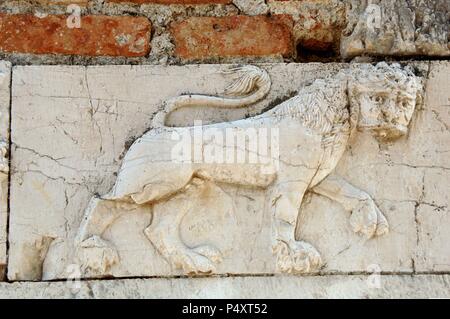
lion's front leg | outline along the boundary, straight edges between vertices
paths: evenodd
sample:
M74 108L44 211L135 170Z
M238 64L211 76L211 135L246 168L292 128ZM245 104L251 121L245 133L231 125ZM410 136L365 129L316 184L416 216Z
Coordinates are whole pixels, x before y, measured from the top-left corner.
M369 194L353 186L339 176L331 175L324 180L312 189L313 192L327 197L341 204L347 211L351 212L350 223L354 231L365 235L369 238L382 235L388 232L389 227L386 219Z
M273 232L274 242L273 251L277 259L277 267L279 271L290 273L306 273L315 271L319 269L322 263L319 252L309 243L295 240L295 230L298 216L304 194L307 188L307 184L301 181L289 182L280 182L273 188L270 205L272 209L273 217Z
M119 217L128 212L132 212L138 205L123 201L115 201L94 196L86 209L85 214L75 239L75 244L76 254L78 261L81 265L82 270L89 276L105 276L110 274L111 267L119 262L119 256L113 244L109 242L102 237L105 232Z

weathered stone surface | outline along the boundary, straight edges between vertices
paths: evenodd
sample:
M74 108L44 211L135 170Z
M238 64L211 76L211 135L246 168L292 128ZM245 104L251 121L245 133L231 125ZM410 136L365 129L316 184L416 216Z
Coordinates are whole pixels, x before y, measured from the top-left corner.
M160 299L175 298L191 299L210 298L240 299L265 298L356 298L446 298L450 297L450 275L380 275L371 275L317 276L295 277L246 277L186 278L169 279L159 278L145 279L81 281L78 286L74 281L28 283L24 282L16 283L0 283L0 298L156 298Z
M8 161L9 145L9 138L10 92L11 66L10 62L0 61L0 280L4 279L4 271L6 266L7 256L6 246L7 238L7 217L8 195L8 181L9 165Z
M339 43L342 30L345 24L345 5L343 1L335 0L308 0L304 1L269 1L268 4L271 13L280 14L290 14L294 21L293 35L295 43L297 46L297 53L300 57L303 53L302 50L323 51L334 51L337 55L339 52Z
M219 248L223 259L214 272L247 274L272 273L276 271L272 250L270 213L263 209L266 191L218 183L217 187L205 184L194 185L186 192L155 208L152 221L152 210L145 206L135 207L123 203L120 209L130 211L114 222L101 236L85 241L81 260L76 258L75 239L90 199L96 194L106 195L115 182L117 172L130 143L152 127L152 119L163 101L185 92L217 95L231 82L229 76L220 72L227 68L219 65L172 67L143 66L139 67L16 67L13 79L12 163L10 251L8 274L10 280L34 280L70 277L70 264L96 260L95 255L106 251L105 240L113 245L121 262L113 263L112 249L97 266L106 268L104 274L115 276L155 276L184 274L160 256L143 231L156 218L172 214L184 206L185 196L193 206L181 223L181 237L190 248L206 242ZM424 107L414 113L409 134L395 142L381 143L366 132L359 132L336 169L339 174L368 193L388 219L391 233L379 238L368 240L353 233L346 210L324 198L310 193L300 215L297 239L305 240L315 245L325 263L321 273L352 272L370 272L376 269L385 272L413 272L417 247L416 203L423 199L424 174L431 174L437 165L446 165L448 142L448 132L436 129L438 118L429 108L448 99L446 92L439 96L428 86ZM272 85L267 97L248 109L185 108L176 112L167 120L171 125L191 125L194 119L203 119L207 122L228 121L259 113L263 110L280 103L314 79L334 75L350 66L345 64L316 64L300 65L267 64L261 66L270 74ZM428 71L428 63L415 63L414 67L425 76ZM106 211L117 211L116 203L104 202ZM83 272L82 276L99 276L95 273ZM445 69L432 63L436 70ZM439 254L447 249L439 246ZM354 66L355 70L364 66Z
M450 170L448 141L450 140L450 95L448 91L450 80L450 62L432 62L431 66L428 84L428 90L421 120L428 125L422 133L424 142L433 138L433 144L427 146L424 150L427 159L424 163L416 164L426 166L423 170L422 195L417 202L416 216L418 231L418 241L417 256L415 265L417 271L428 272L437 271L446 272L450 271L450 250L449 246L450 236L448 229L450 222L450 194L449 190Z
M416 0L415 21L416 32L415 33L415 45L419 54L434 56L450 56L450 2L446 0Z
M413 55L450 56L450 49L449 40L450 36L449 21L450 3L446 0L417 0L397 1L393 0L385 1L376 0L372 1L348 0L347 27L341 40L341 54L345 57L351 57L361 55Z
M415 267L417 271L426 272L448 272L450 267L450 257L448 245L448 226L450 222L450 213L448 208L448 204L442 207L426 204L419 204L416 210L418 227L418 248Z
M243 14L250 15L260 15L265 14L268 12L269 8L264 0L254 0L250 1L246 0L233 0L233 3L240 9Z

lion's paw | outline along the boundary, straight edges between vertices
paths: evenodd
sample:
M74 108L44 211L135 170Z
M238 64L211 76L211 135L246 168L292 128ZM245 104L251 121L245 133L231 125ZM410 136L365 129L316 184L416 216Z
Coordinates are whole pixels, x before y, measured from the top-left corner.
M279 240L272 251L276 254L277 260L277 267L279 271L287 273L303 274L318 271L322 265L322 261L319 253L313 246L306 242L302 241L291 241L287 242Z
M220 251L215 247L210 245L203 245L192 248L195 252L208 258L213 262L217 264L221 262L222 260L222 255Z
M209 245L204 245L191 249L186 249L181 252L177 253L177 256L173 258L175 266L182 269L187 274L206 274L214 272L216 268L215 264L222 262L222 257L220 251L214 247Z
M110 272L111 267L119 261L119 257L114 247L109 243L98 236L92 236L83 241L76 247L76 251L78 260L81 264L82 271L88 276L106 276L111 275Z
M389 230L389 226L387 220L383 214L376 205L372 199L368 199L360 202L358 206L353 210L350 219L350 223L354 232L360 234L364 235L368 238L372 238L374 236L380 236L386 234Z

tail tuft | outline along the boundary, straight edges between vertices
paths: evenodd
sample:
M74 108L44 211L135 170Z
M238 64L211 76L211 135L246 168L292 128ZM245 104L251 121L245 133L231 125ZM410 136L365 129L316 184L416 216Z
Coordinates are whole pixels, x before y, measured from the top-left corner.
M227 96L212 96L196 94L191 94L178 96L165 101L163 110L159 111L155 116L152 123L154 127L161 127L165 126L166 118L169 114L182 107L187 106L206 106L230 108L235 108L244 107L255 103L265 97L269 92L271 84L270 78L267 72L255 66L248 65L230 68L222 73L235 75L236 79L232 84L227 87L224 93Z
M270 79L267 72L255 66L249 65L244 66L230 68L222 73L229 74L233 74L238 76L236 80L226 87L224 94L228 96L243 96L247 95L251 93L258 87L260 87L265 84L270 84Z

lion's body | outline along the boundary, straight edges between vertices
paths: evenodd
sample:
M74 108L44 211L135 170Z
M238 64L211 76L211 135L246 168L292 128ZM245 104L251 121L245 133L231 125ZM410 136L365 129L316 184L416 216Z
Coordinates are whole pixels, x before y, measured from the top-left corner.
M245 186L267 188L266 208L271 211L273 230L273 251L276 255L276 266L281 272L302 273L318 270L321 264L320 254L311 244L295 239L297 219L305 193L311 191L320 194L338 202L352 214L350 221L354 231L370 237L387 233L389 224L369 194L353 186L338 176L331 174L341 158L356 128L370 130L380 141L397 138L405 134L422 88L420 81L410 70L404 70L400 66L381 63L376 66L362 65L359 69L342 71L335 75L302 88L296 96L260 115L237 121L190 127L165 127L166 116L180 107L205 105L231 108L242 107L255 103L267 95L271 87L270 77L265 71L253 66L244 66L234 70L240 77L231 85L227 96L183 95L169 100L153 120L154 128L136 140L125 155L115 185L107 195L100 197L94 196L88 206L76 240L79 248L102 248L98 259L82 261L83 269L92 269L103 274L119 260L110 245L99 237L123 213L130 210L124 206L147 204L163 205L172 196L202 179ZM187 247L180 237L179 226L189 207L187 202L171 214L157 217L145 231L148 238L163 256L174 266L188 273L211 272L220 259L220 251L211 246ZM241 143L226 138L231 131L231 136L241 133ZM244 142L246 137L254 144Z
M284 171L286 166L295 167L295 176L301 176L303 181L311 188L315 185L334 169L345 148L346 141L349 135L349 114L345 106L345 99L336 97L345 94L333 88L334 95L327 97L323 89L319 91L314 91L309 95L303 93L258 116L246 119L197 127L163 127L151 130L135 141L125 156L115 185L107 199L124 199L130 197L138 204L149 203L168 197L185 187L193 177L205 178L214 181L245 186L266 188L279 178L277 170ZM247 144L239 146L236 139L233 143L225 138L231 133L247 137ZM186 161L177 160L175 153L181 142L190 153L182 158ZM208 161L207 148L214 149L223 149L223 155ZM257 150L249 149L249 139L256 136ZM245 160L240 162L236 155L241 149ZM234 155L230 162L226 157L227 152ZM320 110L325 105L330 107ZM215 136L204 136L212 133Z

